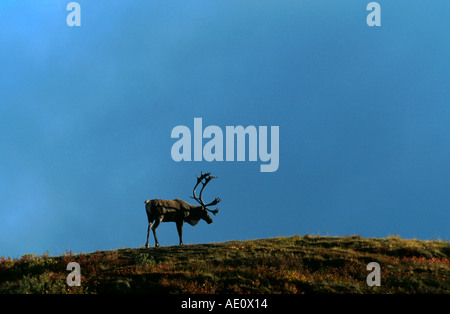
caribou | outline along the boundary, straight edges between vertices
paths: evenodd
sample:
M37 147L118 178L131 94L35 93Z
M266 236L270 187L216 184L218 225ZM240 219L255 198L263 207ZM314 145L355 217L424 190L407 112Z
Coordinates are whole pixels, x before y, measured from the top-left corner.
M167 200L159 199L146 200L145 203L146 212L148 220L147 239L145 246L147 249L149 246L149 237L150 229L152 229L155 242L155 247L159 247L159 243L156 234L156 230L161 222L175 222L176 224L179 237L179 245L183 245L182 236L183 225L185 221L194 227L202 218L210 225L213 221L208 211L216 215L220 209L211 210L207 207L217 205L222 199L218 197L206 205L202 199L202 193L207 184L213 179L217 177L210 174L201 172L201 176L197 176L197 181L193 190L193 196L190 197L194 199L199 203L199 206L190 204L180 199ZM196 195L196 188L201 182L202 186L198 198Z

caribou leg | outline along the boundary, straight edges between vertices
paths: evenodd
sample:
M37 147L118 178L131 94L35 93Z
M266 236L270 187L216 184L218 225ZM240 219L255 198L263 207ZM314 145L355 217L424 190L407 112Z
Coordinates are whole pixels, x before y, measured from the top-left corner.
M149 237L150 229L153 223L154 222L149 222L147 232L147 238L145 246L147 249L149 246Z
M179 237L179 245L183 245L182 240L183 225L183 221L177 221L176 224Z
M156 233L156 229L159 225L163 219L163 217L160 217L156 219L154 224L152 228L153 233L155 241L155 247L159 247L160 246L157 239Z

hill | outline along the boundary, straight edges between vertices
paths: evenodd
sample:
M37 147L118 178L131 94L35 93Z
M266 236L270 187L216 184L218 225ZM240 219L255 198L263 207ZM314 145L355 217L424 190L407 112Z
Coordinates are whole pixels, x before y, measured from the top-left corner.
M281 293L285 294L306 293L450 293L450 244L446 241L405 240L395 236L384 239L353 237L297 236L208 244L199 244L153 248L128 248L79 254L68 252L61 256L53 257L45 253L40 256L28 254L16 259L2 257L0 261L0 293L203 293ZM81 270L81 285L70 287L65 283L70 271L65 269L70 261L79 263ZM366 280L371 271L366 269L369 262L378 262L381 267L381 286L368 286Z

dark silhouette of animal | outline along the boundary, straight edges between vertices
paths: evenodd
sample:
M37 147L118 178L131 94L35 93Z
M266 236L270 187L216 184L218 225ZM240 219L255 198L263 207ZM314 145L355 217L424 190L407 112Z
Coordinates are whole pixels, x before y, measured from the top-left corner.
M148 220L147 239L145 247L149 247L149 237L150 229L152 229L155 241L155 247L159 247L159 245L156 234L156 230L161 222L175 222L176 224L179 237L179 244L182 245L182 233L184 221L193 226L197 224L200 219L204 220L210 225L213 221L208 211L215 215L220 210L217 208L211 211L207 206L213 206L219 203L221 199L217 197L212 202L205 204L202 199L202 193L206 185L213 179L218 177L209 175L211 173L201 173L200 177L197 175L197 182L193 190L193 195L191 198L195 199L200 205L192 205L180 199L167 200L161 199L145 200L145 206ZM198 198L196 197L195 190L200 183L203 183Z

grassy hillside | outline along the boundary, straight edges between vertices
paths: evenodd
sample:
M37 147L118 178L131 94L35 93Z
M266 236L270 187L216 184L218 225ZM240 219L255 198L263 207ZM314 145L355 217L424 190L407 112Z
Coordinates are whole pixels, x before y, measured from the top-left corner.
M404 240L394 236L384 239L352 237L327 237L307 235L245 241L235 241L213 244L202 244L153 248L120 249L112 251L101 251L85 254L73 254L68 252L62 256L54 257L44 254L40 256L26 254L18 259L0 258L0 293L288 293L450 293L450 243L445 241ZM366 283L367 272L366 267L369 262L378 262L381 266L381 287L369 287ZM67 263L77 261L81 267L81 287L69 287L66 283L66 278L70 271L66 270Z

